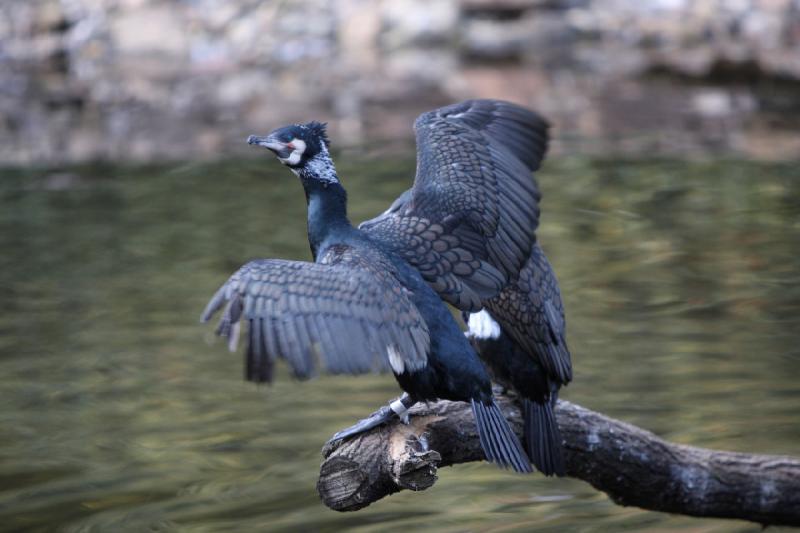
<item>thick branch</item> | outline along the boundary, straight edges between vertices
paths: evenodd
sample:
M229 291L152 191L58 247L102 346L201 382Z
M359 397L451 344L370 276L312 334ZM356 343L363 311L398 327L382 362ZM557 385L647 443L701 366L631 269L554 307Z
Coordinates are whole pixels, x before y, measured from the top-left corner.
M556 412L559 426L565 442L565 457L568 475L588 482L611 497L616 503L660 511L703 517L738 518L763 524L800 526L800 460L788 457L725 452L669 443L649 432L565 401L559 401ZM469 406L463 403L440 401L427 406L419 404L412 409L411 425L396 424L380 427L353 439L326 447L318 485L319 494L326 506L339 511L355 511L401 489L424 490L436 483L438 467L484 459ZM521 435L522 424L518 408L510 399L501 398L500 403L513 427Z

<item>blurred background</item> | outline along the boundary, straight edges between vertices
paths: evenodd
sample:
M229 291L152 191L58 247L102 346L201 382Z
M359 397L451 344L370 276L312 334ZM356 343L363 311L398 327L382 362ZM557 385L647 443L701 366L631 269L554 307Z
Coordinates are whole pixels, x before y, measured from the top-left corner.
M392 376L324 377L299 385L285 375L269 388L242 382L241 355L231 355L197 319L208 297L240 265L253 257L309 258L303 197L297 180L268 155L246 146L244 139L288 122L328 120L339 173L349 193L354 223L380 213L411 181L414 171L413 120L420 112L470 97L504 98L535 108L553 122L550 156L537 176L544 197L539 239L555 267L564 297L576 379L561 396L686 444L750 452L800 455L800 101L800 3L796 0L449 0L339 1L169 0L4 0L0 1L0 446L0 531L559 531L760 531L747 523L694 519L619 507L580 480L517 476L480 463L442 469L438 484L424 494L400 493L357 513L339 515L323 507L314 491L323 441L399 393Z
M500 97L533 106L549 116L556 127L557 150L591 153L659 151L665 153L732 152L772 159L790 157L800 152L800 90L800 4L795 0L454 0L338 1L186 0L5 0L0 7L0 112L0 160L15 163L80 161L96 157L144 161L154 158L213 158L243 150L241 134L310 116L330 121L338 145L361 145L366 140L407 140L411 121L423 110L469 97Z

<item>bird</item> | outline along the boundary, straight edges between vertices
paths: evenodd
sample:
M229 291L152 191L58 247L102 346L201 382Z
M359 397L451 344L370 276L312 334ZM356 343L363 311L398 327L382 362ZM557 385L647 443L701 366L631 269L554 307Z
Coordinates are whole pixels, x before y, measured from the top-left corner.
M462 310L462 316L468 328L465 334L489 370L495 382L515 391L521 397L526 451L536 468L546 475L565 476L562 438L553 412L560 388L572 381L571 355L566 340L564 309L556 276L538 241L534 241L529 253L521 266L510 265L505 272L507 278L499 293L487 295L482 292L479 306L464 306L465 297L457 290L437 289L443 298ZM516 172L531 174L539 169L548 146L547 123L541 120L533 126L533 120L528 120L522 139L499 134L496 126L492 132L525 164L525 170ZM359 228L370 233L388 233L381 228L397 225L415 211L414 189L402 193L384 213L360 224ZM524 221L532 233L538 227L540 195L537 191L532 197L518 196L517 201L528 201L527 211L533 217ZM458 109L471 108L481 104L459 104ZM436 288L438 282L435 278L429 280ZM408 260L415 262L416 258L412 252Z
M498 295L483 301L483 308L477 312L462 312L462 317L468 328L465 334L489 370L493 380L507 389L513 390L521 397L526 452L536 468L545 475L564 476L566 472L563 454L562 439L553 410L556 404L559 390L572 380L571 356L566 340L564 309L556 276L538 241L516 279L510 279ZM363 222L359 227L365 229L380 223L382 218L404 212L411 195L411 189L401 194L387 211L374 219Z
M248 325L245 378L259 382L272 381L275 358L286 360L296 378L305 379L322 369L331 373L360 373L389 369L405 392L400 398L335 436L335 440L355 436L396 416L403 419L414 402L444 399L470 403L486 460L522 473L533 471L528 457L493 398L488 372L443 301L465 311L477 311L518 275L535 245L539 192L529 170L540 162L547 144L547 123L535 113L514 104L495 100L470 100L423 113L415 122L418 156L415 181L402 207L369 227L354 228L347 217L347 198L332 161L325 124L314 122L284 126L265 136L250 136L247 143L267 148L300 179L307 201L309 242L314 262L262 259L249 262L231 276L214 295L201 316L204 322L222 308L218 331L235 348L243 319Z
M546 475L564 476L566 472L562 440L554 412L560 388L572 380L571 356L566 340L566 325L564 309L556 276L542 249L537 242L518 278L503 289L498 296L488 301L484 309L477 313L465 313L465 320L469 328L466 333L481 358L488 365L494 381L517 392L522 399L525 445L528 456L539 471Z

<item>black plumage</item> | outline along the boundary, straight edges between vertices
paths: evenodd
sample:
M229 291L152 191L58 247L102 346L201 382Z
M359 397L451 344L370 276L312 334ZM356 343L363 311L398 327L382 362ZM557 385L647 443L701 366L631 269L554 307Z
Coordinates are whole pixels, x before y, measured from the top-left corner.
M369 248L356 248L345 245L334 245L327 248L318 263L272 259L252 261L241 268L219 289L204 311L202 319L207 321L214 312L227 304L217 333L231 338L241 316L248 322L246 379L259 382L271 381L275 356L287 360L295 376L302 379L312 376L320 359L327 372L353 374L388 369L388 361L384 355L387 346L394 346L404 354L404 363L410 370L426 366L429 341L427 325L399 282L396 268L381 254Z
M548 146L547 124L532 112L498 101L469 101L424 114L417 120L418 166L414 188L401 194L386 212L359 227L405 256L421 273L442 298L466 312L483 308L489 320L497 322L497 337L479 337L468 331L474 346L495 377L522 396L527 450L535 465L545 474L564 475L561 438L553 411L558 389L572 380L571 356L565 340L565 320L558 284L549 262L536 242L534 231L538 225L540 194L530 174L539 168ZM448 220L462 223L442 224L441 232L406 230L429 220L424 217L437 215L426 185L428 176L444 174L447 185L435 187L439 197L447 195L451 214ZM479 129L466 135L457 133L463 126ZM449 136L427 131L448 132Z
M538 243L517 279L506 286L499 295L487 301L481 320L496 321L496 328L471 328L468 335L476 349L491 371L495 381L518 392L522 399L526 450L535 466L546 475L565 475L561 437L553 410L561 387L572 380L571 356L566 342L565 319L558 283L554 273ZM468 315L466 320L470 323L477 318Z
M485 302L485 308L501 325L507 333L525 352L537 355L538 362L546 372L549 379L560 385L567 385L572 379L571 356L566 343L566 327L564 310L557 278L541 247L537 244L517 279L510 283L495 297Z
M224 306L219 333L235 338L241 317L248 321L247 378L257 381L270 381L274 358L285 358L298 377L307 377L320 367L333 373L357 373L390 367L407 396L339 435L350 436L384 421L391 412L400 414L415 402L440 398L471 402L486 459L519 471L531 471L522 447L493 400L489 375L439 297L467 310L476 310L515 279L535 244L538 192L528 170L538 164L546 146L546 125L536 114L512 104L478 99L424 114L416 123L419 156L417 176L403 211L393 211L362 231L351 227L346 215L346 195L339 182L318 123L289 126L264 137L251 136L248 142L270 148L302 181L308 204L308 235L315 263L269 260L249 262L218 291L203 314L204 320Z
M540 196L530 171L537 169L547 147L547 123L533 112L510 103L491 100L471 100L422 114L415 123L417 146L417 170L413 188L403 194L387 212L358 226L374 240L399 254L417 269L443 299L463 310L479 310L485 300L494 296L512 279L516 277L533 249L538 221Z

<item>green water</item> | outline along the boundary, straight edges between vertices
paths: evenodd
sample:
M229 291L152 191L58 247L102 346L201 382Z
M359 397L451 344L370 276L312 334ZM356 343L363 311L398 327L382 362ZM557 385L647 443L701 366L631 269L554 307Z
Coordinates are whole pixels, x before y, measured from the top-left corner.
M208 297L235 268L251 257L307 258L304 199L297 180L273 161L259 160L236 164L180 165L141 168L83 167L59 171L4 170L0 189L0 531L332 531L348 528L358 531L607 531L636 530L759 531L746 522L702 520L618 507L582 481L514 475L481 463L441 469L439 483L425 493L400 493L357 513L339 514L322 507L315 492L321 445L330 435L398 394L392 376L322 378L302 385L283 378L270 388L243 383L240 355L232 355L196 320ZM545 196L540 239L559 276L566 305L576 378L563 397L647 428L676 442L742 451L800 455L800 169L798 165L737 162L692 163L669 161L609 162L551 161L538 177ZM413 160L353 161L343 154L339 172L350 192L352 218L359 221L380 211L410 182Z

